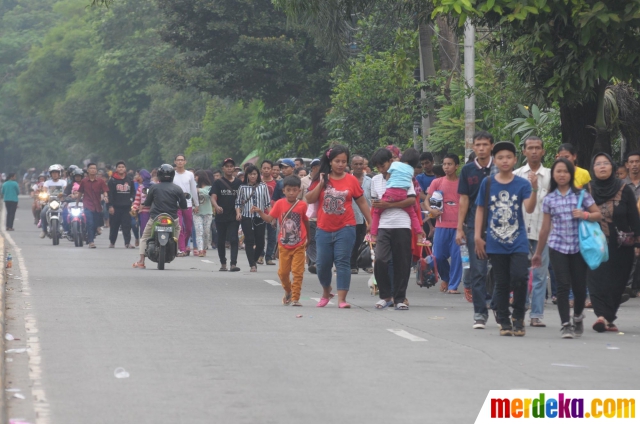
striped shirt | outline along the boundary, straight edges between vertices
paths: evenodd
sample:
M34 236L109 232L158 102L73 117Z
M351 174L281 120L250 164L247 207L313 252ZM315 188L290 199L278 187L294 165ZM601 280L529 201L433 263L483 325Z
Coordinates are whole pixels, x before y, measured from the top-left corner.
M256 206L265 212L271 205L271 202L269 194L269 190L266 184L261 183L256 186L243 185L239 188L236 200L235 207L241 209L241 213L243 217L250 218L258 215L251 212L251 207Z

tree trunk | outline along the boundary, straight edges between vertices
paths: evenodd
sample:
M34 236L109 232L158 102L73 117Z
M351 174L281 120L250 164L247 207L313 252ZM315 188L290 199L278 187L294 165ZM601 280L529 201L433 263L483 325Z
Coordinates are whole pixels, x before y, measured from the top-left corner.
M450 17L439 15L436 21L439 31L439 36L438 40L439 44L440 66L441 70L449 72L460 72L460 55L459 40L454 28L449 21Z
M585 168L590 166L591 157L596 138L593 127L596 117L597 104L595 100L586 101L581 104L571 105L560 104L561 121L562 142L571 144L576 147L578 155L578 165ZM557 152L549 152L554 154Z
M611 155L612 149L611 141L605 118L605 93L607 86L607 81L601 80L596 88L597 92L597 104L596 117L594 125L596 134L595 144L593 148L592 155L598 153L603 152Z
M419 25L419 42L420 64L420 80L423 81L431 77L435 77L436 75L433 53L432 37L434 33L429 22L421 22ZM429 113L429 115L422 118L422 139L423 151L428 151L428 140L430 133L430 129L435 120L435 113ZM421 97L424 101L426 97L426 93L423 89L421 92ZM429 105L429 109L433 110L433 105Z

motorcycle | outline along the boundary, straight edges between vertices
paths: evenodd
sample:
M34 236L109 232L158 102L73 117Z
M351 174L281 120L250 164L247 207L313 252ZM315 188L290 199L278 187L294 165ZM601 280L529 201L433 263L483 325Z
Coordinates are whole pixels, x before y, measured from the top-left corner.
M46 216L48 227L48 232L47 236L53 240L53 245L58 245L63 232L61 219L61 215L62 203L54 197L52 197L47 194L49 198L47 211Z
M176 258L178 251L178 240L176 236L176 227L177 223L170 214L161 213L155 218L152 224L152 229L150 237L147 241L147 245L145 251L145 256L153 262L157 263L158 270L164 270L166 263L169 263ZM188 200L191 198L190 194L186 193L185 196Z
M69 226L69 232L67 235L68 240L74 242L76 247L82 247L86 239L87 230L86 223L86 219L82 202L70 203L68 205L69 213L67 219Z

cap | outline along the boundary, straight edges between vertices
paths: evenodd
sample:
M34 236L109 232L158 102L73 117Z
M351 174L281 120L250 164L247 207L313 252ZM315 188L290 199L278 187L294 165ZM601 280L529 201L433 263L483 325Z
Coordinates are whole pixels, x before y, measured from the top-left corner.
M294 168L295 166L295 164L293 160L289 159L284 159L281 161L281 165L282 165Z
M517 150L515 145L513 142L507 141L501 141L497 143L493 147L492 151L492 155L496 155L499 151L507 150L513 152L511 153L517 154Z
M235 161L231 158L228 158L223 161L223 166L227 164L228 163L233 163L231 164L235 165Z
M310 163L310 167L316 166L320 164L320 159L318 158L313 159Z

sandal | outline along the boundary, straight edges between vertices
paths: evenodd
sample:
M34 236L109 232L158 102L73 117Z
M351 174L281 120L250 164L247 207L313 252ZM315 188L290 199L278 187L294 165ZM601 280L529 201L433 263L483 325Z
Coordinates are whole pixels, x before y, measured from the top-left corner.
M331 298L325 298L323 296L317 304L316 307L324 307L329 303L330 299Z
M257 268L256 266L252 266L250 269L250 272L257 272Z
M596 331L601 333L606 331L607 330L605 320L603 317L599 317L593 325L592 328Z
M300 301L298 300L293 300L291 304L291 306L298 307L304 306L300 303Z
M460 292L456 290L450 290L449 289L448 294L460 294Z
M228 270L226 266L227 265L222 265L219 270L220 271L228 271Z
M184 252L180 252L175 256L180 257L185 257L188 255Z
M291 304L292 300L291 299L292 293L290 292L284 295L282 299L282 304L286 306Z
M617 326L613 323L608 323L606 327L606 331L611 332L619 332L619 330Z
M472 303L473 302L472 291L470 288L464 288L464 292L465 298L469 303Z
M203 250L199 252L198 256L201 257L205 257L206 255L206 251Z
M376 309L384 309L388 307L393 305L393 301L391 300L388 301L383 299L381 299L374 305Z
M96 247L97 246L93 243L90 243L88 247L92 249L95 249Z
M442 292L446 292L448 288L448 283L444 281L442 281L440 287L440 291Z
M540 318L531 318L530 326L534 327L538 327L543 328L541 327L546 327L546 323L545 325Z
M408 310L409 308L406 304L402 303L399 303L395 305L395 310Z
M351 308L351 306L350 304L346 302L341 302L343 303L339 303L339 308L343 309L347 309Z
M143 264L139 262L137 262L133 264L133 268L142 269L146 269L146 266Z
M232 272L237 272L241 270L240 268L235 265L231 266L231 267L229 271Z

